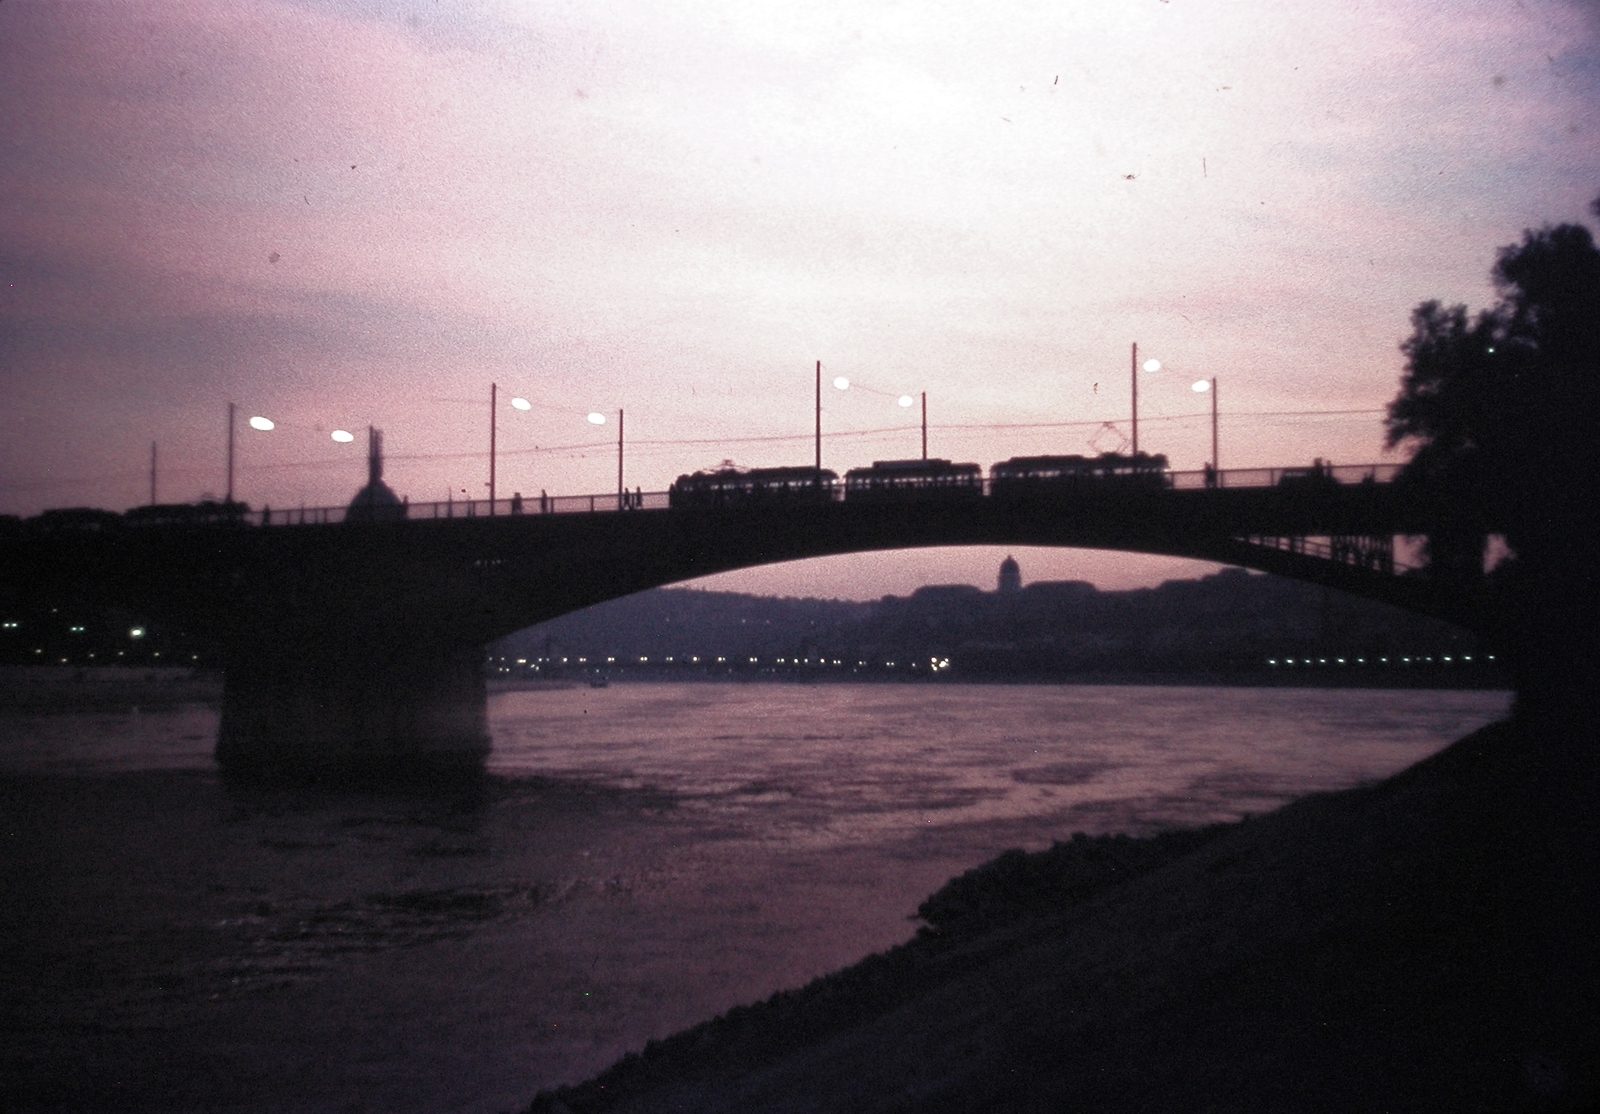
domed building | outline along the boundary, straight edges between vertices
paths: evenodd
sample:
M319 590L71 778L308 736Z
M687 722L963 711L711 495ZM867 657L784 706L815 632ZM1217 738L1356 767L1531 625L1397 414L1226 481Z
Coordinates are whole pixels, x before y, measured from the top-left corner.
M347 522L401 521L406 518L407 508L382 480L382 433L369 425L369 481L350 502L345 515Z
M997 591L1002 594L1008 594L1018 592L1021 588L1020 567L1013 557L1008 555L999 567Z

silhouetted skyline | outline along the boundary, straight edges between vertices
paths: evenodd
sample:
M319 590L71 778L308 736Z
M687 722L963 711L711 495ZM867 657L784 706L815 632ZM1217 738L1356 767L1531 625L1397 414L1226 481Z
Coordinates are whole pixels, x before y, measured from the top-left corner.
M1219 379L1223 466L1384 460L1382 412L1398 386L1408 312L1423 298L1486 304L1493 251L1529 226L1580 217L1600 175L1593 125L1599 54L1593 7L1559 0L1454 13L1414 0L1313 12L1250 0L1225 13L1172 2L878 11L853 5L624 4L580 12L498 0L449 7L409 0L377 8L336 0L233 5L195 0L178 4L0 4L0 179L0 513L85 504L121 510L148 499L150 443L158 442L162 501L192 500L224 489L226 403L239 404L236 495L258 506L345 505L366 477L360 444L331 441L332 430L385 429L389 486L413 501L486 495L490 382L499 384L499 494L614 490L616 411L627 414L627 485L651 491L727 457L752 467L809 462L814 360L854 385L823 396L824 464L843 468L919 452L918 412L897 399L928 392L930 454L987 465L1015 454L1116 449L1129 433L1129 343L1165 366L1140 382L1140 445L1191 469L1210 457L1209 404L1189 384ZM728 589L862 598L991 575L1002 551L934 551L848 557L717 578ZM1040 576L1125 588L1211 568L1122 555L1043 550L1016 555Z

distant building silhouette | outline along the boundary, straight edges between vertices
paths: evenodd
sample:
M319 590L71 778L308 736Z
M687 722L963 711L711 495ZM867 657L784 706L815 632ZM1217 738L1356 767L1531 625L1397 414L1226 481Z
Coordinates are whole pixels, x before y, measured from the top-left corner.
M369 481L356 495L347 508L346 521L400 521L406 517L407 509L400 500L382 480L382 433L369 425Z
M1013 557L1008 555L1000 566L998 576L998 592L1002 594L1008 594L1020 591L1021 587L1020 567Z

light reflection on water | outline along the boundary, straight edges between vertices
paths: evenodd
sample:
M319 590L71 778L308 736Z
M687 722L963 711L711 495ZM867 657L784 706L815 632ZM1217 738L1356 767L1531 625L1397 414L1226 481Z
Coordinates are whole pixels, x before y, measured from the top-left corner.
M1091 807L1099 826L1135 832L1156 825L1205 823L1263 811L1310 792L1346 787L1388 776L1507 711L1508 695L1494 692L1073 686L869 685L640 685L502 693L491 706L495 746L489 769L504 775L538 773L617 787L668 790L685 807L744 817L770 835L821 842L872 842L921 826L941 827L1060 817Z

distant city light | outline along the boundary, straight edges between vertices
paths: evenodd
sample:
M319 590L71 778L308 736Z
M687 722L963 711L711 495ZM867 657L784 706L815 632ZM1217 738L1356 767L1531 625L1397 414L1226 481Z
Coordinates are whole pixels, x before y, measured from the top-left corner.
M351 432L341 429L337 429L331 432L332 440L339 443L346 443L353 442L355 438Z
M1204 393L1210 391L1210 382L1207 380L1198 380L1191 385L1191 390L1198 393Z
M1149 359L1142 364L1142 369L1147 372L1152 373L1159 371L1161 369L1161 365L1159 361L1155 359Z
M527 411L531 409L531 404L526 398L520 397L514 397L511 401L511 405L518 410Z
M909 395L902 395L898 400L898 404L902 407L908 408L914 405L915 400Z
M833 379L833 386L837 389L842 391L848 389L850 385L850 381L847 377L840 376Z
M597 412L590 412L587 416L587 421L596 425L603 425L606 421L604 414Z
M136 639L144 637L146 632L144 627L132 627L129 632L129 637Z
M262 416L252 416L249 420L248 424L253 428L262 431L269 431L275 429L275 423L271 420Z

